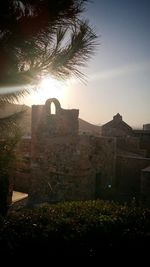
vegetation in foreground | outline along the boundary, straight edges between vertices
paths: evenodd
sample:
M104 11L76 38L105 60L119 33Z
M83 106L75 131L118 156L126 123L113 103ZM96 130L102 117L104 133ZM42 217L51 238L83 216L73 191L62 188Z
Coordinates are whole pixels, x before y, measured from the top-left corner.
M22 254L28 256L41 255L42 257L47 255L51 256L58 255L68 255L92 257L96 257L100 253L102 248L108 249L111 248L148 248L150 241L150 210L137 207L134 205L129 206L125 205L120 205L116 203L98 200L99 201L88 201L66 202L52 205L44 204L42 206L33 208L25 209L11 213L6 217L0 217L0 243L2 255L15 256Z

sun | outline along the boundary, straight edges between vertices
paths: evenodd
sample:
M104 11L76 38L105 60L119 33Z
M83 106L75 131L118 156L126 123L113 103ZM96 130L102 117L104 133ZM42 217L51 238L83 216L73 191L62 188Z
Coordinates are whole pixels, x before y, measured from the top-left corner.
M43 104L45 103L47 99L52 98L57 98L60 102L64 99L65 95L65 82L64 82L57 80L53 79L49 77L50 78L43 78L39 84L38 86L38 90L31 94L29 102L32 106L32 104L36 105Z
M50 78L43 78L40 83L39 85L40 93L42 95L47 98L57 98L59 99L63 97L64 90L64 86L63 82L59 81L49 77Z

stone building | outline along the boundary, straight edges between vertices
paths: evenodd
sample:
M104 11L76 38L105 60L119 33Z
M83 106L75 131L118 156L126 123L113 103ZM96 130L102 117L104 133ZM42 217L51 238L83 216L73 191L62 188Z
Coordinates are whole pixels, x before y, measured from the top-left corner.
M150 203L150 164L149 166L143 169L142 168L141 175L141 194L142 202L144 205L148 205L149 207Z
M150 133L150 124L144 124L143 127L143 131L149 131Z
M132 128L126 123L122 120L122 116L118 113L112 118L114 119L110 121L102 126L102 135L104 136L119 137L123 137L129 135L127 136L132 136Z
M75 109L63 109L57 99L53 98L47 100L45 105L36 105L32 106L32 112L31 135L22 139L17 152L19 159L13 189L28 193L30 203L49 202L54 202L68 200L83 200L99 198L121 201L131 201L133 197L141 201L142 195L147 198L148 194L145 186L149 181L146 167L150 165L150 159L147 155L150 143L150 137L148 132L139 134L123 121L121 115L117 114L112 121L105 124L102 129L102 136L98 137L90 134L79 134L79 110ZM55 108L54 115L52 112L52 104Z
M141 193L143 189L141 191L142 181L146 181L141 177L141 170L145 168L150 164L149 150L150 152L150 138L149 131L143 130L134 130L126 123L122 119L122 117L119 113L113 117L113 120L107 123L102 126L102 135L106 137L112 136L116 141L116 166L115 189L115 199L123 201L131 201L134 197L137 201L141 200ZM144 188L144 182L143 185Z
M34 203L47 201L54 202L66 200L79 200L94 199L102 195L112 187L115 175L116 142L114 138L96 137L89 135L78 135L78 120L79 110L74 109L68 110L61 108L59 101L53 98L46 101L45 105L36 105L32 106L32 116L31 131L32 133L31 138L28 142L30 147L28 156L24 147L24 145L27 146L27 140L22 147L18 148L22 154L22 165L30 154L30 168L28 165L29 172L24 175L24 182L21 182L21 177L29 162L25 164L24 168L20 167L21 171L17 173L18 176L15 185L15 190L24 185L28 191L29 195L29 200ZM53 103L55 106L55 114L52 114L51 109Z
M150 129L149 131L148 127L144 127L144 126L143 124L143 129L141 130L133 130L133 133L135 137L139 140L140 148L146 151L146 155L145 156L150 158ZM146 124L146 126L149 125L150 125L150 124Z

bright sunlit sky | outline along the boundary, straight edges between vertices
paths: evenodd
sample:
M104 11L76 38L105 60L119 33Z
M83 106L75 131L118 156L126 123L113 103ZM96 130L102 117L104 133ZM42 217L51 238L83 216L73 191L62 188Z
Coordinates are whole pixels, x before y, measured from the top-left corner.
M119 112L123 117L123 120L133 127L142 127L143 124L150 123L150 0L96 0L87 4L87 10L84 16L88 18L92 27L94 27L96 32L99 37L99 41L100 45L96 48L96 53L88 63L87 67L83 70L87 77L87 83L84 84L78 80L70 80L65 83L56 85L57 89L50 91L46 94L35 95L23 101L27 105L35 104L43 104L48 97L57 97L60 101L62 107L71 109L76 108L80 110L79 117L92 123L97 124L103 124L111 120L114 115Z

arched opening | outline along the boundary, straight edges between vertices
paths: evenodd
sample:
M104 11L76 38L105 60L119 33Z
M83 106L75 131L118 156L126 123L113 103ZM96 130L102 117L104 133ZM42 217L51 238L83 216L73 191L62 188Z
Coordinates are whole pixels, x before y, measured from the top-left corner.
M54 103L52 102L50 105L50 114L51 114L55 115L56 113L56 107Z
M53 99L48 99L45 104L46 108L47 115L51 115L51 114L55 115L59 113L58 112L62 109L61 108L59 101L55 98L51 98Z

